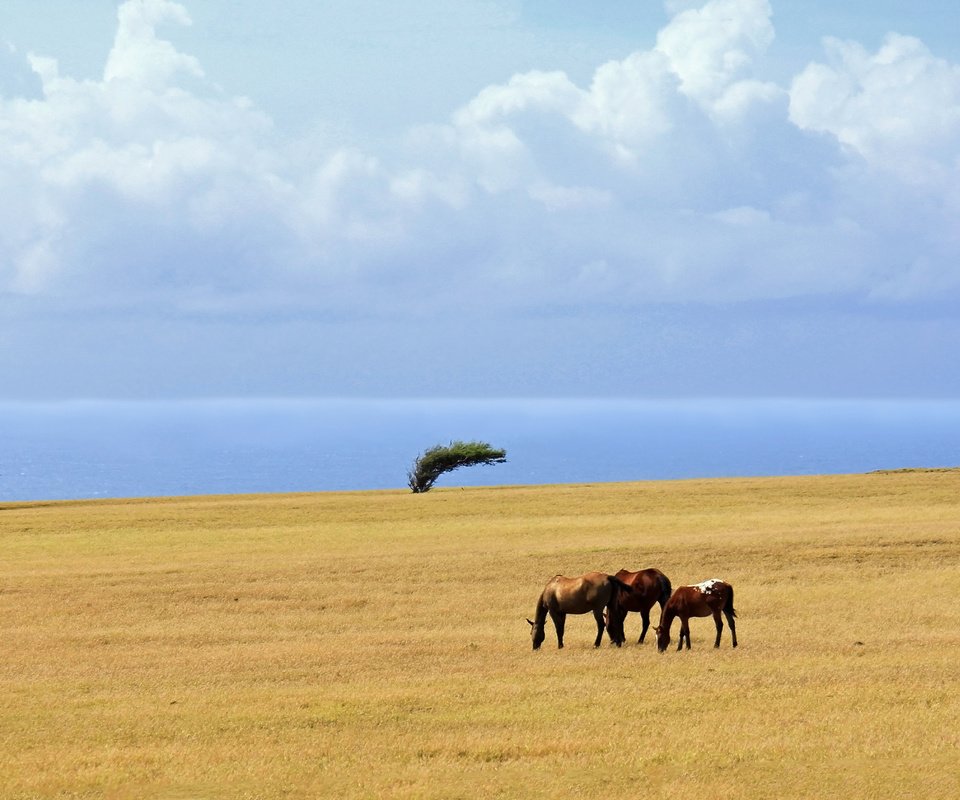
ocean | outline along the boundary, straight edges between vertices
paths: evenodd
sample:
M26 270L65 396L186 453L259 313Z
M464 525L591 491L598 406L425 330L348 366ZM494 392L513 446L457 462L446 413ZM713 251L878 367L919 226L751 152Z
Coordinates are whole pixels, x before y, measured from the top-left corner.
M0 403L0 501L406 488L406 474L415 457L428 447L458 439L485 441L508 452L506 464L466 468L441 476L436 487L576 483L738 476L801 475L960 465L960 400L693 399L689 400L575 399L419 400L353 399L216 399L173 401L75 401L55 403Z

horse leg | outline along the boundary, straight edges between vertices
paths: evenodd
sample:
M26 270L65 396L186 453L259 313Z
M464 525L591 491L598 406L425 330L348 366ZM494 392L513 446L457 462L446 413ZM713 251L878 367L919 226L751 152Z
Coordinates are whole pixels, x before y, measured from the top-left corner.
M563 649L563 643L565 616L566 616L564 612L551 610L550 613L552 619L556 630L558 642L558 649Z
M686 635L688 638L688 624L687 620L681 618L678 646L677 650L680 651L683 649L684 639ZM688 642L688 650L689 648L689 640Z
M723 627L723 624L721 618L721 613L719 609L713 611L713 615L717 631L715 644L715 648L719 648L720 644Z
M626 641L625 630L625 622L629 612L621 607L618 610L619 629L622 637L621 641L616 646L620 646Z
M650 622L649 610L640 610L642 621L642 628L638 643L641 644L644 642L644 638L648 630Z
M603 613L601 609L597 609L593 612L598 628L598 633L594 644L595 648L600 646L605 626L604 624Z
M735 649L737 647L737 643L736 628L734 619L729 612L724 612L727 619L728 624L730 628L732 639L732 645Z
M607 629L609 634L610 628L609 623L612 613L619 625L620 632L624 632L625 628L625 621L628 615L628 611L621 607L620 607L614 612L610 612L609 609L604 612L604 619L607 624ZM611 641L620 646L622 644L615 641L612 634L610 634ZM625 641L625 632L624 637L623 641Z

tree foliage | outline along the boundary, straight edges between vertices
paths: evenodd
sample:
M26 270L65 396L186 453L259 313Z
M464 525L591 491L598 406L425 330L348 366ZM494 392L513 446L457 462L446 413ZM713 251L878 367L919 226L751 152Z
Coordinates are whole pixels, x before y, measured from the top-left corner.
M440 475L463 467L484 464L506 463L506 450L497 449L484 442L472 442L454 441L447 445L437 445L428 449L416 458L408 474L408 484L414 493L422 493L430 490Z

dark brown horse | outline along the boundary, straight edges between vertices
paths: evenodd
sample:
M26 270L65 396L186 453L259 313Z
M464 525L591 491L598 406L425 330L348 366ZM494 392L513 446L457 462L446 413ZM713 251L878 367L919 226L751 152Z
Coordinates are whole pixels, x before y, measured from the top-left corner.
M690 647L689 617L713 616L717 630L715 647L719 648L723 625L721 619L721 612L726 616L731 632L733 648L737 647L733 586L719 579L711 579L697 585L680 587L673 593L662 612L660 624L656 629L658 650L662 653L670 643L670 628L675 617L680 617L680 634L678 650L682 649L685 638L688 651Z
M621 591L631 592L630 587L615 577L599 572L589 572L579 577L571 578L558 575L551 579L542 592L537 603L534 621L527 619L530 624L534 650L538 650L545 638L545 623L548 612L556 629L559 649L563 647L564 624L567 614L583 614L592 612L597 623L598 630L594 646L599 647L606 626L610 639L619 647L623 644L624 637L618 602ZM605 627L604 609L606 609L609 622Z
M632 588L632 592L621 591L618 600L621 628L628 612L639 612L642 620L642 628L638 642L642 644L650 624L649 612L656 603L660 604L662 618L664 608L672 593L671 581L659 570L651 567L634 573L623 569L617 572L615 577Z

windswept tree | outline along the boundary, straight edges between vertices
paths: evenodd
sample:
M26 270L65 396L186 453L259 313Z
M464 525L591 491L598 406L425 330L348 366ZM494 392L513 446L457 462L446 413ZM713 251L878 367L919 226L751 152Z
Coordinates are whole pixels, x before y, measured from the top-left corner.
M447 445L437 445L428 449L422 454L418 456L408 474L408 484L414 493L422 493L430 490L439 476L462 467L486 464L506 463L506 450L496 449L483 442L472 442L454 441Z

